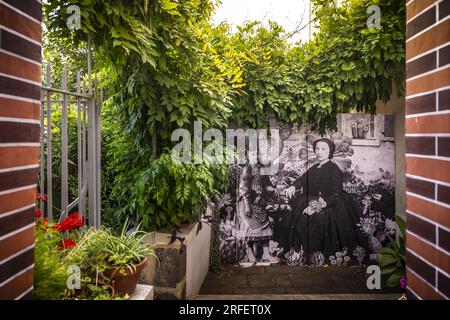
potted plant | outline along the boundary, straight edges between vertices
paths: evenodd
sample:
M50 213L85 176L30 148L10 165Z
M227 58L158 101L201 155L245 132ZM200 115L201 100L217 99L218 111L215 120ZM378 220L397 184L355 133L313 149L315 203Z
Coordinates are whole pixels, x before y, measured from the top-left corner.
M141 272L145 265L147 256L154 256L154 252L153 245L143 242L143 239L147 237L148 233L139 230L139 226L131 232L126 233L130 223L126 221L119 235L115 235L108 229L97 230L93 228L89 229L81 238L76 247L71 250L67 257L68 263L80 266L82 270L83 279L89 282L93 282L96 286L100 284L110 287L112 291L111 295L130 295L134 292Z
M352 135L354 139L365 139L368 131L369 131L369 126L368 124L364 122L365 121L361 119L356 121L351 124Z
M104 231L105 246L104 251L107 255L105 261L109 267L104 271L104 275L112 281L115 292L119 294L132 294L136 287L141 273L146 263L148 256L154 256L154 250L152 245L143 241L149 233L139 230L139 226L132 231L127 233L128 225L128 220L123 227L120 235L116 236L108 229Z

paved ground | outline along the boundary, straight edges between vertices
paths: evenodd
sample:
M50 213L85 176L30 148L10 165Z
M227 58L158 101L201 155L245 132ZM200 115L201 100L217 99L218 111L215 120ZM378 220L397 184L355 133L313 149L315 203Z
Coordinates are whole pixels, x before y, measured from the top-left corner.
M218 295L227 296L227 295L261 297L269 295L275 299L279 296L280 299L311 299L312 295L320 295L324 299L352 299L369 298L378 299L399 298L402 294L401 289L393 289L371 290L367 289L365 269L358 267L319 268L309 267L295 267L279 265L266 267L258 266L247 268L243 268L239 266L231 266L224 268L221 272L208 274L202 287L198 298L208 299Z
M295 300L406 300L402 295L397 293L398 294L281 294L276 294L242 295L199 295L194 298L194 300L266 300L279 300L288 301Z

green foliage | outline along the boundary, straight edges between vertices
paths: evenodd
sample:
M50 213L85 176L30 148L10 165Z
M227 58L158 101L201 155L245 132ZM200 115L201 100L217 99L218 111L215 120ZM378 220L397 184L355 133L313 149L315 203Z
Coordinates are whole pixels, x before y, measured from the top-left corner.
M149 235L138 228L128 234L126 233L129 226L128 222L125 222L121 234L117 236L113 235L110 229L96 230L92 228L87 231L81 238L77 245L69 251L63 261L68 265L76 265L80 267L81 273L81 289L71 293L70 298L77 299L126 299L129 297L111 296L113 290L109 279L102 272L112 268L127 268L134 271L134 265L144 261L145 257L154 256L153 246L142 241Z
M253 127L265 125L268 116L275 116L278 121L293 125L304 123L310 123L313 129L323 132L327 129L335 128L337 114L348 112L354 109L361 112L372 113L376 112L376 101L380 99L385 102L390 98L393 87L396 87L398 95L403 95L404 80L405 2L396 0L354 0L344 1L339 7L335 2L327 0L312 0L317 31L309 43L290 46L287 42L282 29L272 22L267 30L257 22L250 22L239 28L237 33L233 35L222 25L220 31L213 34L217 39L218 50L223 57L232 56L243 71L244 94L238 96L233 104L232 119L239 123ZM368 5L379 4L382 13L380 29L368 29L366 23L369 16L366 12Z
M66 258L69 263L81 266L84 271L83 275L99 277L99 273L113 267L132 268L134 264L139 264L147 257L154 256L154 250L152 245L144 242L144 240L149 234L139 230L139 227L127 234L127 230L130 224L126 221L119 236L113 235L110 229L97 230L91 229L84 234L77 246L70 251Z
M212 2L195 0L175 2L169 0L147 1L136 0L107 2L98 0L80 2L82 30L70 31L65 26L67 15L59 1L49 1L45 8L49 29L54 36L65 39L72 37L75 44L86 42L88 30L91 34L93 45L97 53L97 63L108 68L109 81L116 103L121 106L120 113L123 127L130 135L132 141L141 147L152 150L152 137L157 136L159 153L166 146L170 145L170 134L176 128L184 126L191 127L194 119L201 121L207 127L224 127L230 110L230 97L231 89L226 82L226 76L215 62L219 60L207 38L203 35L202 26L211 14L213 6Z
M114 236L109 229L100 230L90 229L80 236L79 242L73 248L62 250L58 247L63 239L63 235L51 227L39 222L36 228L35 253L34 284L33 297L38 300L85 299L101 300L120 299L128 299L128 296L112 296L113 290L109 279L102 274L105 270L115 267L120 267L132 269L134 265L139 263L149 256L154 256L153 245L143 243L144 238L149 235L138 228L126 235L129 224L125 223L120 236ZM81 273L81 288L73 290L67 288L70 266L79 266Z
M212 2L193 0L178 2L167 0L143 1L137 0L129 1L121 0L110 2L97 0L87 1L68 1L80 5L82 30L71 31L66 28L66 7L56 0L43 4L50 37L57 39L71 39L74 46L85 47L89 31L95 52L96 70L106 69L111 106L107 108L114 116L106 116L113 120L102 127L103 136L111 145L105 147L102 199L106 222L112 226L120 226L126 217L135 215L142 219L144 228L151 229L193 220L201 203L205 202L214 190L215 181L224 179L214 175L224 170L207 165L192 166L188 168L176 168L168 159L169 151L173 144L169 139L173 130L182 127L192 130L194 120L201 121L205 129L211 127L225 128L231 108L231 100L234 90L229 84L229 77L238 78L216 52L208 35L209 26L207 22L211 15L214 6ZM165 186L160 191L158 183ZM105 138L107 132L112 135ZM157 184L151 187L150 182Z
M148 243L144 243L144 239L148 237L148 233L139 230L139 226L134 230L127 234L127 230L129 226L128 220L124 225L119 236L114 236L109 229L105 230L105 251L108 255L107 262L110 266L117 267L122 267L131 269L133 265L138 264L145 260L148 256L156 257L154 253L154 249L152 245Z
M242 26L238 27L238 32L233 34L225 23L217 27L212 34L216 48L221 54L224 60L231 60L231 65L237 65L239 69L237 75L243 76L243 83L231 84L233 86L239 88L241 94L237 95L233 101L233 110L230 120L254 128L265 127L268 116L273 115L287 123L291 123L293 119L289 119L285 114L291 104L291 95L289 91L292 84L287 72L287 56L291 48L284 37L284 30L276 24L271 22L268 29L264 27L258 22L247 22Z
M77 134L78 130L77 125L77 117L76 106L72 103L68 104L67 113L68 159L68 175L69 201L73 201L78 196L78 163ZM60 203L59 205L61 189L61 160L62 138L61 122L62 114L62 110L61 105L57 104L52 107L52 180L53 192L56 196L54 199L54 204L60 212Z
M68 295L67 299L84 300L95 300L128 299L128 297L112 296L113 291L113 287L107 277L102 273L109 268L107 261L107 257L105 244L107 237L105 231L98 231L94 229L90 229L84 233L75 247L69 250L64 258L64 262L67 266L74 265L80 267L81 283L81 289L71 291Z
M67 265L63 263L63 259L61 251L57 249L57 246L61 241L63 237L57 232L51 229L46 230L37 226L35 234L35 250L34 279L33 298L40 300L58 300L64 298L66 294L67 287L66 283L68 275L67 272Z
M405 277L405 268L406 264L405 257L406 252L405 249L406 227L406 223L400 216L396 215L396 221L398 228L401 233L399 236L398 242L394 239L388 235L389 241L388 246L380 249L378 253L379 253L379 261L378 263L380 267L382 276L384 277L386 282L386 286L391 287L397 287L401 279Z
M116 219L120 219L130 213L136 214L142 223L144 228L148 230L156 229L165 226L177 226L186 222L194 222L213 194L218 192L226 186L228 171L227 165L217 165L205 163L201 164L176 164L169 153L164 153L156 159L150 160L128 145L124 145L119 151L122 157L120 163L115 164L115 169L124 172L117 175L111 196L116 202Z
M76 300L129 300L129 295L127 294L123 296L117 295L112 296L111 291L112 293L112 286L104 284L101 281L96 284L92 283L92 279L88 277L84 277L81 284L82 290L76 293L76 296L70 298Z

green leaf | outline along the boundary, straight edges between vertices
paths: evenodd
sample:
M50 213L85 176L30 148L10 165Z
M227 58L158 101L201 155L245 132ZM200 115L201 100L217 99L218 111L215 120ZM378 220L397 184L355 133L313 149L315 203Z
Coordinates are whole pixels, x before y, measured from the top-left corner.
M378 263L380 267L384 267L389 265L397 263L398 261L397 257L390 255L382 255L379 260L379 263Z
M395 256L396 254L396 253L393 249L388 247L383 247L385 248L382 248L377 252L383 255L391 255Z
M179 14L178 12L179 11L173 10L177 8L179 4L175 2L171 2L170 0L163 0L162 2L162 6L164 10L171 14L174 14L174 13L171 12L176 12L175 14Z
M399 286L401 278L405 277L404 276L404 273L400 270L388 277L386 285L389 287L395 287Z
M403 238L404 239L406 239L406 224L405 220L398 215L396 215L395 218L395 220Z
M385 267L381 268L381 274L384 275L390 274L394 272L398 269L400 269L396 266L392 266L388 267Z

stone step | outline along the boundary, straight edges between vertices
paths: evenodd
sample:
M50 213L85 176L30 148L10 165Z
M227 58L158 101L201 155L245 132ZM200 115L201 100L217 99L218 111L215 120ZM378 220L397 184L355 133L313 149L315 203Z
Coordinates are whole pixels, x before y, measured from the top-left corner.
M191 300L403 300L405 295L398 293L394 294L264 294L242 295L208 295L206 294L198 295Z
M134 292L130 297L130 300L153 300L154 296L154 287L150 285L140 284L138 284Z

